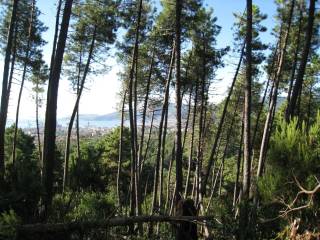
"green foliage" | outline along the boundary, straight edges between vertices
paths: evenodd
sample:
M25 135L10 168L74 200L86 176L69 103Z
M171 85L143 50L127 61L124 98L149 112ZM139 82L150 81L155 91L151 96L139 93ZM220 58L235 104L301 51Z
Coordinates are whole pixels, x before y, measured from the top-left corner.
M10 239L16 239L16 226L21 223L20 219L12 209L9 210L9 211L1 213L0 216L0 239L12 240Z
M113 197L107 194L99 192L92 192L90 191L84 192L68 192L63 195L60 194L55 196L53 206L55 210L56 215L50 220L59 221L94 221L100 219L105 219L113 215L114 211L115 201Z
M7 208L11 208L24 220L30 220L36 217L37 213L37 207L41 192L40 168L33 137L25 133L20 129L18 129L17 140L17 152L15 165L14 166L11 159L12 149L12 143L14 132L14 126L6 129L6 135L5 137L6 145L5 149L6 157L5 161L6 165L6 188L0 199L0 210L10 210Z
M44 64L43 58L42 47L47 43L42 37L42 33L46 31L47 27L39 20L40 11L35 5L34 9L32 13L32 1L25 0L21 0L18 5L17 16L17 24L15 28L14 37L14 43L16 50L16 61L21 65L27 62L27 66L34 72L38 71ZM0 29L0 45L3 53L6 46L7 36L9 24L11 17L11 4L8 4L0 20L2 24ZM33 15L32 25L30 37L30 43L28 47L29 33L31 14ZM29 51L28 58L26 58L26 53ZM27 76L32 77L27 71Z
M71 179L73 188L78 190L85 189L98 190L102 191L106 188L105 173L105 169L102 164L101 160L101 156L104 150L98 145L93 142L85 142L80 144L81 158L77 160L77 154L75 153L72 154L71 157L73 163L71 167Z
M274 203L273 209L287 208L283 205L282 201L288 204L292 202L298 192L300 191L294 178L298 179L301 185L307 189L312 189L317 185L316 176L319 176L319 165L318 163L320 147L320 114L318 113L315 123L307 130L306 125L303 121L301 127L299 127L297 118L294 118L289 124L282 120L278 123L276 131L271 140L269 154L265 175L258 181L258 188L263 204L267 204ZM319 210L318 200L314 200L313 205L302 212L291 212L295 216L299 216L304 220L300 221L306 225L316 220L316 216ZM304 196L300 196L293 207L305 205L309 200ZM274 214L279 214L276 210Z
M66 48L67 48L66 54L64 57L65 66L64 67L65 74L71 82L72 89L79 91L79 87L85 76L84 74L87 63L90 61L88 72L90 74L98 74L105 73L108 69L105 64L105 60L108 55L109 45L114 43L118 26L117 10L118 2L113 0L78 0L74 6L73 15L73 22L71 25L72 32L69 37ZM94 39L92 56L89 56L93 37Z
M81 142L80 146L81 158L77 160L77 153L73 152L71 155L72 164L71 169L71 173L72 185L74 189L81 190L87 189L103 191L115 185L118 165L119 151L120 127L114 129L101 138L102 139ZM125 189L129 182L130 146L130 133L128 128L124 128L123 133L123 151L121 179L121 184Z

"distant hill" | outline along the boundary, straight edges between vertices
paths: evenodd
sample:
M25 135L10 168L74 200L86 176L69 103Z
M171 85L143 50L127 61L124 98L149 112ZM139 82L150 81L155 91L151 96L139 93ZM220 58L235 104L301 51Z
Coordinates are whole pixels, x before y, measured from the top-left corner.
M80 114L80 127L84 128L87 127L95 127L112 128L120 125L121 119L120 113L116 112L106 114L102 115L94 114ZM171 103L170 102L168 112L169 112L168 117L168 127L174 127L176 122L175 117L175 104ZM19 122L19 126L23 128L30 128L35 127L35 119L21 119ZM58 125L62 127L67 127L70 121L70 117L64 117L62 118L58 118ZM185 119L187 116L187 105L182 105L182 117ZM160 121L160 117L161 111L156 111L155 119L154 121L156 125ZM285 102L286 98L279 96L278 99L277 108ZM151 119L150 113L146 119L146 123L147 127L150 123ZM7 124L8 126L12 125L14 121L9 119ZM141 122L141 116L139 113L138 118L138 126ZM125 125L129 124L128 120L126 120ZM39 122L43 125L43 120ZM160 106L159 110L162 108Z

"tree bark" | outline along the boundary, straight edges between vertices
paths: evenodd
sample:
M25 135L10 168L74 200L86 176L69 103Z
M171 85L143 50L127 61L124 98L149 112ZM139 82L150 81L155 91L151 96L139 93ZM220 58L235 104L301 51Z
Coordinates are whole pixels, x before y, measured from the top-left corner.
M175 45L176 44L174 44L171 55L171 59L167 79L165 90L165 96L164 96L162 109L160 121L159 126L158 137L157 141L158 141L157 151L156 160L155 173L154 177L153 194L152 203L151 214L154 214L156 211L156 203L158 188L159 179L160 175L160 164L161 156L163 128L164 118L165 120L166 109L168 108L169 96L170 86L172 75L173 66L175 57L174 58Z
M63 191L64 193L65 189L69 183L69 178L68 174L69 166L70 146L70 141L75 117L79 107L80 100L84 87L87 75L89 71L90 64L93 56L94 47L95 45L96 33L96 29L97 27L95 25L94 30L91 42L87 60L83 74L79 91L73 110L68 127L68 131L67 135L65 151L64 171L63 180Z
M31 15L29 21L28 37L24 63L23 67L22 78L19 91L17 104L15 120L14 134L13 141L12 157L14 173L14 177L16 177L17 172L16 171L16 151L17 141L18 123L19 119L20 107L21 99L25 81L29 56L31 45L31 34L34 17L34 14L35 0L32 1L31 10Z
M7 42L5 53L3 73L2 88L1 98L0 113L0 184L4 181L5 166L4 162L5 156L4 146L5 144L5 130L7 118L8 104L8 81L9 75L10 61L12 49L13 38L17 15L17 11L18 5L19 0L14 0L8 33Z
M38 88L38 84L37 82L36 89L37 87L36 96L36 100L35 98L36 104L36 125L37 137L38 147L39 155L40 173L42 177L43 166L42 161L42 156L41 139L40 131L39 120L39 100L40 102Z
M310 0L309 12L308 17L308 23L306 31L305 44L302 54L301 60L294 87L293 88L292 94L288 107L286 118L287 121L289 121L291 117L295 116L295 110L299 93L299 91L301 91L303 84L305 71L307 63L311 45L311 42L313 34L313 28L315 16L315 4L316 0Z
M130 173L131 177L130 181L131 187L130 213L130 216L134 216L136 212L139 215L141 211L140 196L139 192L140 188L138 187L139 183L138 175L137 170L137 141L136 134L137 128L136 130L135 108L133 105L135 93L134 78L135 67L137 63L138 49L140 31L140 27L142 11L142 0L140 0L137 11L137 19L135 35L134 46L132 56L132 60L129 75L129 87L128 91L129 109L130 134L131 148L131 166ZM133 226L130 226L129 230L132 234L133 230ZM141 233L141 227L139 224L139 229Z
M186 179L185 190L184 196L185 198L188 196L189 190L189 184L191 171L191 167L193 159L193 150L194 140L195 124L197 112L198 91L198 81L196 81L195 95L194 99L193 114L192 123L191 138L189 148L188 167Z
M215 138L215 140L211 151L209 160L207 168L203 179L202 194L206 195L206 186L208 182L211 170L214 160L214 158L217 152L217 148L225 118L227 110L228 105L232 94L233 93L233 89L238 76L239 71L242 63L244 52L245 44L243 44L241 52L240 57L235 74L227 97L226 100L218 126L217 131Z
M173 47L171 55L170 65L165 88L165 96L164 96L162 109L160 121L159 125L158 138L158 145L157 150L156 161L154 177L153 194L152 198L151 215L155 214L157 211L159 206L157 206L158 186L159 188L158 184L160 180L160 169L161 153L162 145L163 125L167 107L168 109L169 98L170 84L172 76L173 67L175 56L175 43L173 43ZM149 236L151 236L153 232L153 226L154 225L150 224L149 229Z
M248 206L250 186L251 168L251 149L250 136L251 120L250 122L251 114L251 93L252 71L252 0L247 0L247 11L246 34L246 77L244 87L245 98L244 103L244 161L243 184L242 188L243 194L243 204L241 208L240 219L240 240L245 240L250 239L249 228L249 206Z
M235 183L234 187L233 202L233 208L235 209L238 193L240 173L241 161L243 153L243 143L244 125L242 121L241 131L240 142L237 157L237 167Z
M298 62L299 53L300 49L301 41L301 36L303 17L303 12L301 7L299 10L299 16L298 31L296 37L296 42L297 46L295 50L293 63L292 67L290 80L288 92L287 99L287 105L289 104L291 97L294 80L296 73ZM287 113L288 107L286 110L286 115Z
M262 100L260 104L260 107L257 114L255 126L252 139L252 146L254 147L256 136L258 129L261 116L262 113L264 108L267 95L271 79L274 74L272 73L270 73L270 76L268 76L267 84L266 85ZM272 62L271 69L273 69L277 61L277 49L276 49L272 58ZM280 41L277 44L277 48L279 47Z
M63 14L59 37L55 53L54 58L50 72L48 87L46 112L45 125L44 135L43 152L44 174L44 180L43 178L45 192L44 195L44 209L43 216L46 220L50 211L53 195L53 171L55 163L55 151L56 129L57 115L56 117L59 82L63 58L67 36L72 8L73 0L66 0Z
M285 58L286 50L290 32L292 19L295 0L293 0L291 5L290 12L287 25L287 29L284 36L283 45L280 37L279 46L281 49L279 53L279 60L273 88L271 99L269 106L269 111L268 111L265 123L264 129L263 136L260 149L259 161L258 164L257 177L261 177L263 170L265 160L266 156L268 143L269 141L269 137L271 133L271 127L273 120L274 113L276 109L276 107L278 91L279 84L281 80L281 76L284 62Z
M168 103L165 110L165 118L164 122L162 138L162 142L161 147L162 145L161 153L159 171L160 169L159 178L159 205L160 213L162 209L163 191L163 166L165 158L166 140L167 131L168 115Z
M154 117L155 111L154 109L152 112L152 115L151 120L150 127L148 135L148 138L145 151L141 164L140 169L140 173L143 169L143 166L145 161L146 161L149 149L150 142L153 128Z
M184 135L182 145L182 155L184 151L185 144L188 128L190 115L191 109L192 96L193 90L193 84L191 83L189 98L188 105L188 109L187 118L185 126ZM188 59L187 67L186 68L185 77L186 81L188 79L188 75L190 64L190 62L192 57L193 49L192 49Z
M175 33L175 37L176 49L175 47L176 61L176 83L175 87L176 99L176 138L175 142L176 146L176 151L175 155L176 159L176 201L178 201L182 195L182 187L183 189L182 182L183 177L182 174L182 154L181 149L182 151L181 140L181 70L180 66L181 58L181 18L182 4L182 0L176 0L176 10Z
M146 93L144 101L142 117L142 121L141 134L140 142L138 152L138 163L140 167L139 168L139 172L141 172L141 168L142 164L141 165L142 158L142 154L144 143L145 128L146 114L148 104L150 88L151 80L152 75L154 66L155 50L156 49L153 49L151 61L149 70L147 84L146 89Z
M127 89L124 93L122 102L121 115L120 133L119 140L119 152L118 163L117 174L117 178L116 182L117 188L118 206L121 208L121 204L120 185L120 178L122 165L123 153L123 136L124 118L124 111L126 99Z
M227 134L225 147L223 151L222 160L222 166L220 174L219 192L219 196L221 196L222 187L223 183L223 177L224 172L225 160L227 152L229 146L230 140L232 133L233 128L234 130L234 126L233 126L235 121L238 108L240 101L241 98L240 97L241 95L239 94L234 110L232 117L232 118Z
M48 233L46 234L61 232L70 232L77 231L83 229L105 229L107 225L108 227L121 226L129 226L135 223L167 222L173 224L179 222L201 222L205 220L213 220L215 216L169 216L165 215L159 216L149 216L141 215L143 216L125 217L116 217L104 220L96 221L76 221L68 223L51 223L43 224L39 223L37 224L33 224L21 225L17 226L17 230L19 237L37 233Z
M167 209L169 204L170 198L169 200L170 196L170 191L171 175L172 171L173 163L175 156L174 157L175 151L175 144L174 142L172 149L169 165L168 174L167 182L166 197L165 208L165 212L167 212Z

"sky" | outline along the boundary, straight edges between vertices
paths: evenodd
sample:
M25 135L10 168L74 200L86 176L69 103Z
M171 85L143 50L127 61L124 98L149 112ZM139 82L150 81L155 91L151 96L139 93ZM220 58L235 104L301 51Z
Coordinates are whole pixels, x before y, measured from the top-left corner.
M102 115L116 111L116 107L120 100L118 94L121 85L116 74L122 69L112 56L107 59L107 64L112 68L106 74L90 77L87 85L87 89L83 94L80 103L80 114L97 114ZM214 8L214 16L218 17L217 24L222 26L221 32L217 39L217 47L233 46L233 32L232 28L234 21L233 12L244 12L246 0L205 0L203 5ZM49 65L51 53L56 11L55 1L42 0L38 0L37 5L42 13L39 17L49 29L43 36L48 43L44 49L44 54L45 60ZM226 67L217 71L216 79L221 80L213 83L213 88L211 92L214 93L211 100L215 102L221 100L231 82L235 67L232 63L234 63L236 59L235 53L231 52L224 58ZM58 99L58 107L57 112L58 118L70 116L75 100L75 96L72 92L68 80L63 76L60 81ZM274 24L273 16L276 10L274 0L256 0L252 2L259 6L261 12L268 14L268 19L263 24L268 28L268 32L262 35L264 43L272 43L273 39L270 33ZM27 83L23 92L20 114L21 119L35 119L35 104L32 95L32 85ZM8 119L14 119L19 85L14 83L9 106ZM0 76L2 80L3 64L3 58L1 55L0 60ZM44 118L45 106L41 107L40 114Z

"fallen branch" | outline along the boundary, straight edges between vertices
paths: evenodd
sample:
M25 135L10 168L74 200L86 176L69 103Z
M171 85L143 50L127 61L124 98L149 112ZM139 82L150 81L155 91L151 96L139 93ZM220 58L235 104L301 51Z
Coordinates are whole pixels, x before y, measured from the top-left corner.
M296 184L300 190L296 195L293 201L292 202L288 204L283 200L277 201L280 203L286 206L286 209L280 211L280 215L276 216L276 217L271 219L261 220L262 223L266 223L271 222L280 218L284 218L285 217L290 213L304 209L308 208L312 205L314 196L316 193L320 191L320 181L314 176L316 180L319 184L312 189L313 190L308 190L304 188L298 180L294 174L293 176ZM300 198L301 195L307 195L309 198L308 202L304 205L298 206L299 207L294 207L296 203Z
M21 225L17 226L17 230L19 234L42 233L65 232L70 232L78 230L87 229L98 229L117 226L126 226L137 223L158 222L166 222L170 223L181 222L194 222L200 224L206 220L212 220L215 218L212 216L182 216L178 217L172 216L135 216L133 217L117 217L104 220L100 221L77 221L66 223L52 223L41 224L43 223Z

